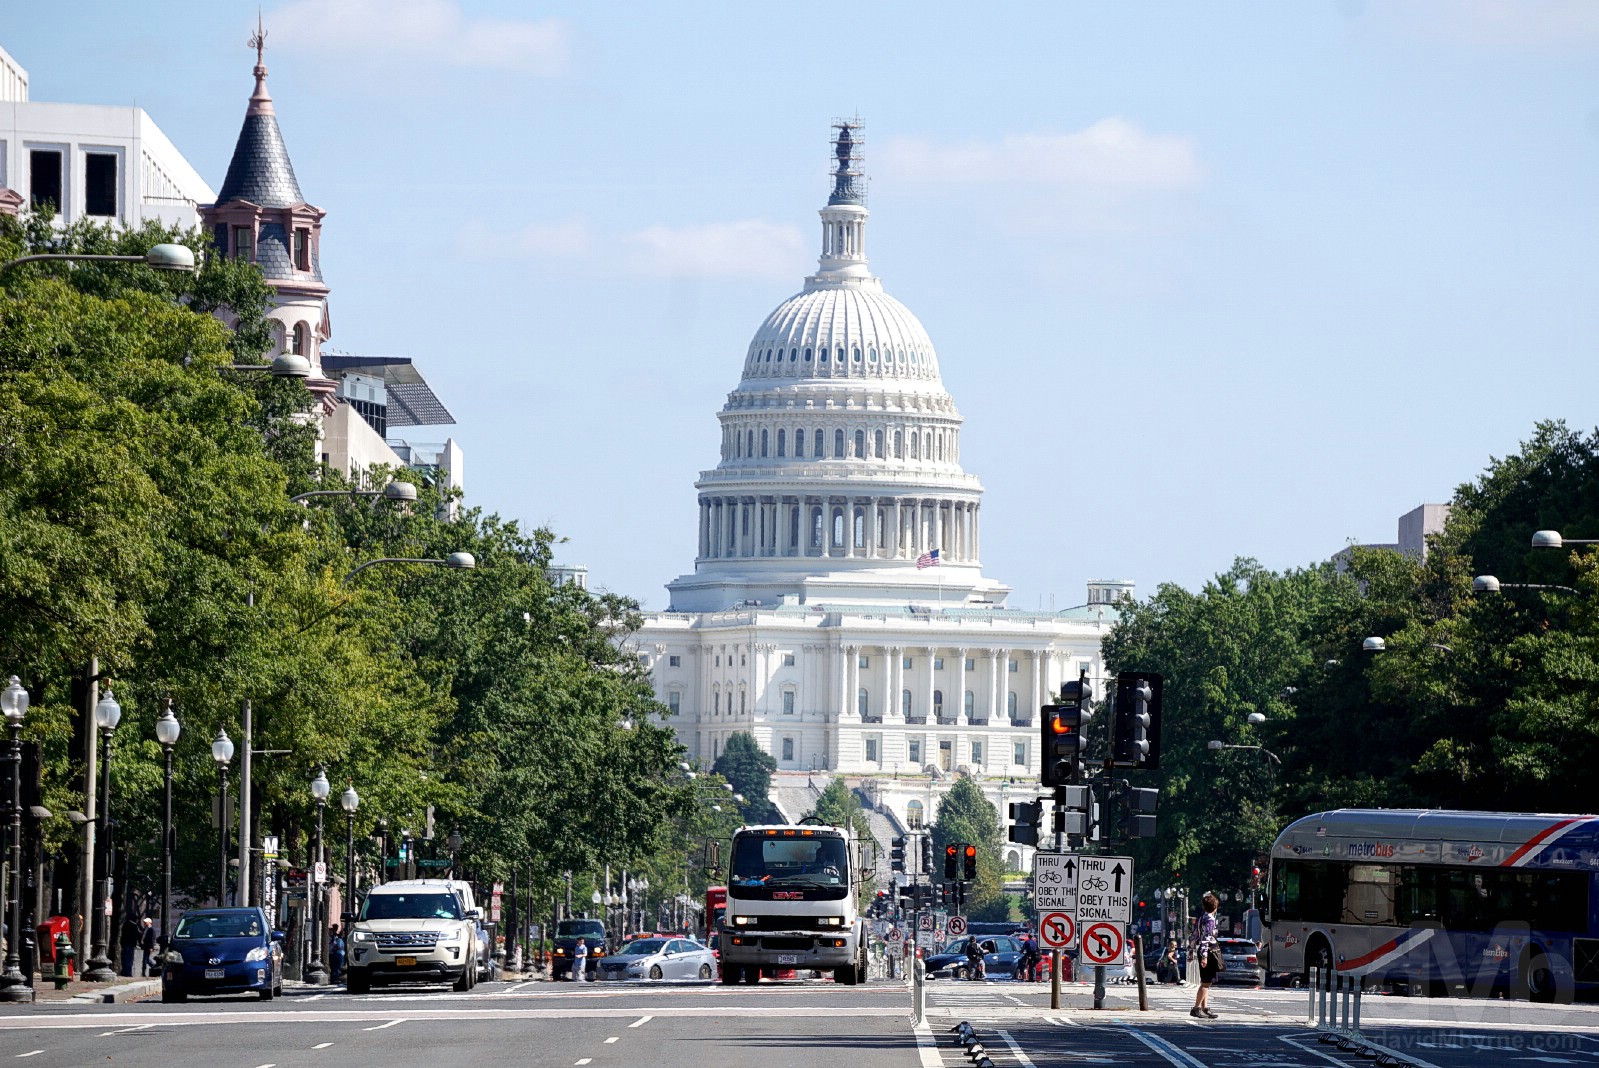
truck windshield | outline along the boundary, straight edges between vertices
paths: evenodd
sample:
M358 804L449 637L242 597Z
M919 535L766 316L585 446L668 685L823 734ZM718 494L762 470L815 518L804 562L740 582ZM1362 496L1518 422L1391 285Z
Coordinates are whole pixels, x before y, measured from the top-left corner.
M395 919L462 919L462 913L459 901L453 893L437 893L402 894L394 893L371 893L363 904L359 919L364 920Z
M603 939L605 935L605 929L602 921L593 919L565 920L559 922L557 927L556 936L560 938L574 938L581 937L587 939L592 938Z
M797 885L802 886L836 886L846 884L848 876L847 855L843 839L833 836L798 838L752 835L735 838L732 860L732 881L739 886Z

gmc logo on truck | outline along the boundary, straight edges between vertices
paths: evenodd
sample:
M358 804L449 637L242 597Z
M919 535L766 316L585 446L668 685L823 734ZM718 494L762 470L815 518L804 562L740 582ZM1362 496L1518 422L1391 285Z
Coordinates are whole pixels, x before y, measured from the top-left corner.
M783 892L779 891L772 894L773 900L803 900L804 896L803 892Z

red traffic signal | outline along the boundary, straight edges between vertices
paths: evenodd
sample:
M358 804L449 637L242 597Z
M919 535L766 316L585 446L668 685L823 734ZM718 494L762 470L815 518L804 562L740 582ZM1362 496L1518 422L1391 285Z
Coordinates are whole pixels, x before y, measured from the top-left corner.
M945 870L944 874L946 880L953 880L957 878L957 860L959 853L958 846L954 844L947 844L945 850Z
M977 857L977 850L974 844L965 844L963 851L963 877L967 880L975 880L977 873L976 861Z

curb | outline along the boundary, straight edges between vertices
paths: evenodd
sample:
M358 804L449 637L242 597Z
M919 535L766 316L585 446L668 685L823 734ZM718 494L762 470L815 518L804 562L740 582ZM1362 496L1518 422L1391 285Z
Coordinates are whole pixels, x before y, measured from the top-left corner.
M71 1000L80 1000L93 1003L120 1003L160 994L161 982L158 978L141 982L135 982L107 988L81 992L72 996Z

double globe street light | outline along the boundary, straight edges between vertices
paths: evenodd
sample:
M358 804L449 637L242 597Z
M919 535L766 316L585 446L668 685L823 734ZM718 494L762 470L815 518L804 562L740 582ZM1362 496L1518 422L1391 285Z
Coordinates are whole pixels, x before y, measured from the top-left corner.
M316 776L310 783L310 791L316 806L316 829L307 881L308 901L310 909L310 923L311 951L304 978L307 983L314 985L325 985L329 978L321 958L325 922L322 905L326 868L323 852L324 812L331 788L323 768L319 767Z
M94 717L97 727L103 732L101 803L98 849L99 878L96 887L95 899L90 906L90 921L93 932L91 954L82 978L89 982L109 982L115 980L116 974L108 954L109 932L109 870L112 846L110 838L111 785L110 770L113 737L123 712L109 686L94 708Z
M359 805L359 796L352 783L341 795L340 802L347 819L347 832L345 878L345 893L348 898L345 908L346 912L351 913L355 912L356 892L355 858L354 843L354 817Z
M219 855L219 877L217 901L219 906L227 906L227 881L229 834L229 822L227 817L228 787L228 768L235 751L234 744L224 729L220 728L211 745L212 757L217 766L220 779L220 795L218 815Z
M181 726L173 711L171 697L162 699L162 713L155 723L156 737L164 752L164 779L162 841L162 895L160 935L163 947L169 942L173 846L172 781L172 761L173 749L181 734Z

